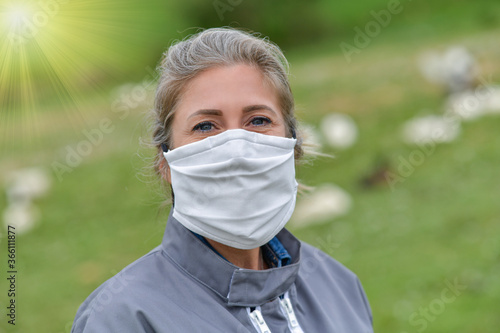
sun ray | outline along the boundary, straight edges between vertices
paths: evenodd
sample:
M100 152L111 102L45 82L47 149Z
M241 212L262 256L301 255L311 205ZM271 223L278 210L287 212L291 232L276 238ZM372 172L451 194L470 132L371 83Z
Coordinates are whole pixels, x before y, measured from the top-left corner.
M128 74L124 68L135 68L140 60L141 54L139 45L147 45L147 39L164 32L156 30L165 18L165 4L163 0L150 0L146 6L134 0L110 0L106 1L86 0L73 1L65 0L10 0L3 0L0 11L0 149L21 138L28 141L37 135L37 123L45 112L58 113L60 117L64 117L68 126L78 129L85 125L90 112L99 112L90 107L89 99L104 98L111 82L127 79Z

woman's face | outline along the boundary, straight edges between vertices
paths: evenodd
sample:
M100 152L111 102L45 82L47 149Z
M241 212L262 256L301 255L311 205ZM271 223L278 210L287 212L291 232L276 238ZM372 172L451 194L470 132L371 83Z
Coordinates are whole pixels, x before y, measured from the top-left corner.
M284 118L279 107L278 95L275 90L265 83L263 74L257 68L242 64L229 66L211 68L201 73L189 82L179 102L172 125L172 149L225 131L229 129L243 129L269 135L285 137L286 133Z

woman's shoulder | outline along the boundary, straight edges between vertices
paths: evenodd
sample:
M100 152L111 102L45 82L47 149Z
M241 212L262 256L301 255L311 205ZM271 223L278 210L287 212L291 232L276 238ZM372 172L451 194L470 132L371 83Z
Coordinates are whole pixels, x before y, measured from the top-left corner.
M141 322L142 313L146 311L143 300L155 294L159 281L168 282L169 275L175 274L175 270L169 269L169 263L162 250L160 245L145 255L128 265L93 291L81 305L78 310L73 325L72 332L102 332L110 330L124 332L131 332L138 331L138 327L133 327Z

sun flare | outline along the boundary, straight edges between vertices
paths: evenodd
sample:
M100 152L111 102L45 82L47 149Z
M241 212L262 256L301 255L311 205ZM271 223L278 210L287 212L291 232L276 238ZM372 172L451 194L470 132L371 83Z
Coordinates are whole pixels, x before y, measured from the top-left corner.
M7 13L8 20L11 26L16 26L20 25L27 15L26 14L25 10L24 10L20 8L16 8L11 10Z
M28 19L29 11L27 8L23 7L12 7L14 8L9 8L9 9L6 14L7 18L7 22L11 28L15 28L20 26L24 21Z
M2 145L17 140L36 136L39 127L39 121L46 111L64 117L66 124L80 128L89 109L85 106L92 100L88 96L97 96L107 98L105 91L110 82L126 75L124 68L130 68L134 64L139 53L130 51L137 49L137 45L144 45L151 33L151 29L141 27L148 27L152 20L156 20L156 26L166 18L160 10L161 0L155 0L156 4L143 9L136 0L110 0L106 1L84 0L75 1L67 0L0 0L0 85L0 151Z

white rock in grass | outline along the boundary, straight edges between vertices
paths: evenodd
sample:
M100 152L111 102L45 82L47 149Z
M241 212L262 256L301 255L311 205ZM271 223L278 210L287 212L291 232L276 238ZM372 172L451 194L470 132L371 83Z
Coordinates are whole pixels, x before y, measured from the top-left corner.
M460 132L460 122L454 121L449 117L446 118L442 116L432 115L422 117L411 119L404 124L403 131L403 135L404 141L411 144L428 143L444 143L451 142L457 138Z
M321 222L328 219L332 219L346 214L350 209L352 205L352 200L350 195L341 188L333 184L323 184L316 188L310 193L299 198L293 215L291 219L291 225L298 226L303 226Z
M7 184L6 192L9 202L13 202L29 200L43 196L49 189L51 185L51 180L45 169L34 167L32 168L23 169L15 171L8 175L6 180Z
M447 112L453 114L458 118L463 121L468 121L476 119L484 115L485 113L485 101L483 98L479 98L473 91L465 91L467 92L457 93L450 95L446 103Z
M500 87L491 86L487 86L464 92L451 95L448 99L446 104L447 112L451 113L464 121L474 120L488 114L493 114L500 113Z
M419 60L419 66L422 73L426 79L433 83L445 85L450 93L461 92L472 88L478 74L478 67L474 58L464 47L456 46L448 49L442 54L435 52L428 52L422 55Z
M31 201L18 201L14 203L10 203L4 211L3 214L4 225L7 230L7 226L14 226L16 234L20 235L25 233L31 230L35 226L40 214L36 208L32 206Z
M447 71L446 74L446 82L450 91L461 91L469 89L473 84L478 74L478 70L474 57L463 47L452 47L446 51L443 57L443 64Z
M478 90L477 95L481 97L478 98L484 98L484 103L485 113L496 114L500 113L500 86L488 86L482 88Z
M358 130L356 124L353 119L349 116L344 114L336 113L332 113L327 115L322 119L321 126L321 130L325 138L327 143L331 146L335 148L342 149L346 149L352 146L356 142L358 135Z
M34 227L40 215L38 210L32 205L32 200L42 196L48 191L51 185L51 179L44 169L34 167L15 171L7 175L6 180L6 192L8 200L8 204L3 213L3 218L5 227L10 226L14 226L17 234L26 233Z

